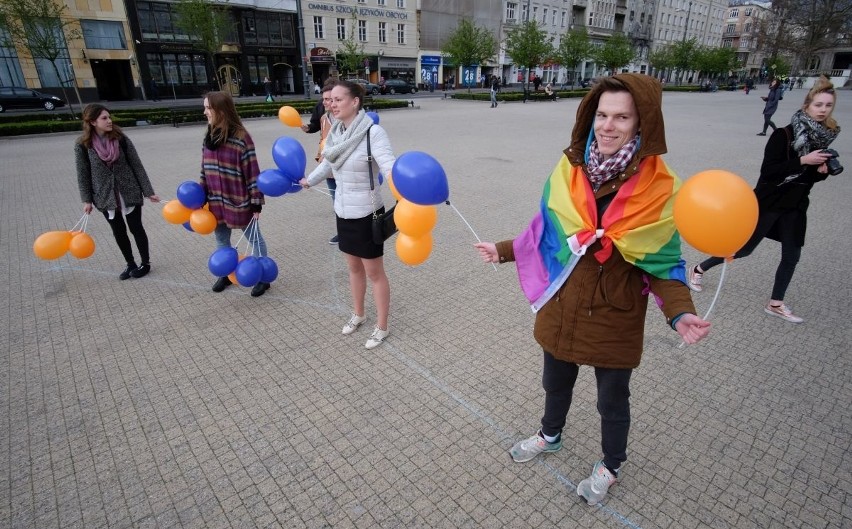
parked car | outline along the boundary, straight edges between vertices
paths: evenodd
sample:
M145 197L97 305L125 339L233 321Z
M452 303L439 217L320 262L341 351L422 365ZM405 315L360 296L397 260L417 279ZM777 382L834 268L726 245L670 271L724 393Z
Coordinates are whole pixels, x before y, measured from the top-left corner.
M65 106L65 102L61 99L55 96L44 94L32 89L20 87L0 87L0 112L4 112L8 109L23 108L42 108L46 110L53 110L57 107Z
M379 85L370 82L363 79L358 78L356 79L348 79L348 81L360 84L364 87L366 94L370 95L378 95L381 90Z
M381 88L381 94L395 94L416 93L418 90L416 85L400 79L386 79Z

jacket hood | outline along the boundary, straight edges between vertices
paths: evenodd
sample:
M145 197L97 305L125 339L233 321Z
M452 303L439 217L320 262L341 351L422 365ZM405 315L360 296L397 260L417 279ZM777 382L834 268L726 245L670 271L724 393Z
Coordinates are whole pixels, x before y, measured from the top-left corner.
M653 155L660 155L667 152L662 111L662 86L657 79L643 74L625 73L613 76L610 78L620 81L631 94L639 114L640 146L635 158L640 159ZM594 134L593 129L595 115L600 97L605 90L604 84L598 82L583 99L578 108L570 146L564 152L573 166L585 165L585 154L591 138Z

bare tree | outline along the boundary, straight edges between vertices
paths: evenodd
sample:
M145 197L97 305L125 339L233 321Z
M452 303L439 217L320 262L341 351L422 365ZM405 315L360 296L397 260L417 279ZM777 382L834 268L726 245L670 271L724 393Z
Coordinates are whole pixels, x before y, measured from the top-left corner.
M33 60L44 59L50 63L57 78L71 115L76 118L74 110L65 88L67 82L71 82L76 94L78 102L82 107L82 103L68 52L67 40L76 40L82 37L77 21L68 16L66 5L55 0L0 0L0 23L7 31L0 34L4 46L29 50ZM64 75L59 68L60 61L68 67Z
M187 34L194 43L202 50L206 52L210 67L220 89L222 89L221 80L217 74L215 63L215 55L220 52L234 24L227 9L208 0L179 0L174 5L177 16L175 23L181 31Z
M773 16L768 19L762 30L769 63L773 62L783 53L799 59L799 63L808 68L813 57L821 51L837 47L846 42L852 32L852 3L848 0L772 0Z

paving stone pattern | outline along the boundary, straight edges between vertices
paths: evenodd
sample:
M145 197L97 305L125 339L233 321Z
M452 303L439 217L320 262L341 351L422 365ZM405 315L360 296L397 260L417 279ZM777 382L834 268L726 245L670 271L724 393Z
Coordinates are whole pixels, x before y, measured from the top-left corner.
M632 383L633 422L624 477L600 507L587 507L573 491L601 454L592 369L581 369L562 450L525 464L513 463L506 452L514 442L535 432L542 412L541 352L531 335L533 318L517 285L514 266L484 266L471 248L475 238L450 206L440 205L431 259L415 269L399 263L392 241L385 250L392 291L391 335L383 346L369 352L362 347L376 320L368 294L368 322L352 336L340 335L350 307L346 261L328 241L334 226L330 200L316 189L267 200L260 225L282 275L263 298L252 298L239 286L214 295L206 261L216 242L163 221L159 206L146 203L142 212L153 252L151 275L119 282L122 260L103 216L93 213L89 227L98 249L89 260L40 261L32 255L32 241L43 231L70 228L81 215L73 165L73 133L0 140L0 345L0 528L480 527L733 528L852 528L850 333L850 169L813 189L808 241L786 301L807 322L796 326L763 314L781 247L768 240L748 259L732 263L714 313L712 337L697 346L681 348L655 306L649 309L645 355ZM380 114L397 154L417 149L436 155L449 174L452 203L485 241L510 238L523 229L536 210L543 181L567 144L578 101L499 105L423 98L419 108ZM706 168L723 166L755 182L766 138L755 137L762 124L760 88L753 93L667 94L664 101L671 166L684 177ZM203 126L133 128L128 130L161 197L173 199L178 183L198 176ZM247 121L264 168L272 168L271 145L278 136L293 135L313 154L318 139L270 118ZM720 277L718 268L706 276L707 289L695 297L699 311L706 311ZM775 122L785 122L805 95L796 89L782 101ZM845 131L835 145L845 165L852 167L852 137ZM852 127L852 111L847 92L839 92L839 123ZM693 264L701 255L685 247L686 258Z

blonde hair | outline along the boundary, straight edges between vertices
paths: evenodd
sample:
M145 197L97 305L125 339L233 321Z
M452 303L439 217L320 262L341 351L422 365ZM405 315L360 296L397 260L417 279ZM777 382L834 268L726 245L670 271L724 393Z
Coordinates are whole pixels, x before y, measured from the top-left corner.
M831 95L836 105L836 94L834 86L826 76L821 75L808 92L801 109L805 112L818 94L826 93ZM833 105L823 123L829 129L833 130L837 128L838 124L832 115L834 108Z

